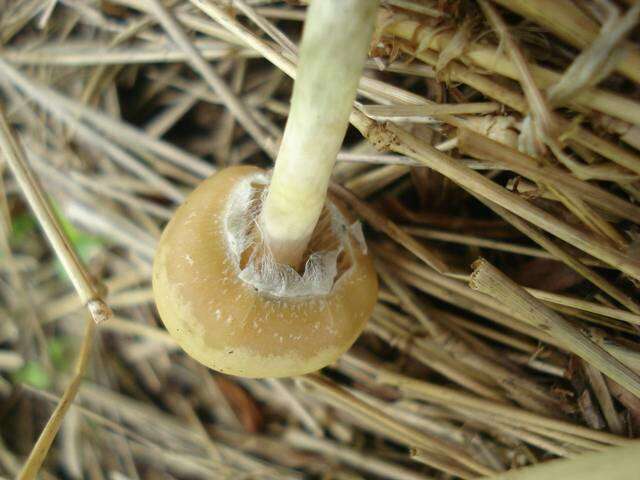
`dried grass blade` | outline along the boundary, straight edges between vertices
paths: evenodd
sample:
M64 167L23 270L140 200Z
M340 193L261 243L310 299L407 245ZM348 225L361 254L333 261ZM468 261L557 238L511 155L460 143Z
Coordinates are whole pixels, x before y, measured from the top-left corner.
M98 288L78 257L67 237L64 233L36 177L28 163L23 149L8 123L2 108L0 106L0 149L22 190L28 202L75 288L81 300L88 308L95 322L99 323L108 319L113 314L99 294Z
M509 308L522 319L547 332L558 340L568 349L626 388L640 398L640 376L595 343L577 328L532 296L484 259L475 262L470 281L471 288L482 292L507 304Z
M19 480L32 480L36 478L51 446L61 425L66 413L71 406L75 398L77 393L89 360L95 331L96 327L94 322L86 322L85 332L80 352L75 365L73 377L40 435L19 475Z

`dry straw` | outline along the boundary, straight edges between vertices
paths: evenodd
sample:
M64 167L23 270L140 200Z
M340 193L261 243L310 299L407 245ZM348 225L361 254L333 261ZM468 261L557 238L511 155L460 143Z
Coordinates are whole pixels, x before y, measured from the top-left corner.
M390 0L380 3L372 44L347 45L370 51L361 79L354 81L340 121L348 139L324 152L322 188L363 223L369 252L375 256L381 289L370 321L354 348L322 372L297 379L253 380L215 374L190 360L162 327L152 303L151 264L162 229L174 210L203 179L229 165L271 165L292 119L314 140L317 126L290 99L294 79L305 74L299 62L301 34L309 3L265 0L112 0L108 2L0 0L0 225L0 404L0 477L25 478L68 476L72 478L140 477L298 479L325 476L416 479L455 478L632 478L638 469L635 438L640 427L640 306L637 299L640 154L639 54L634 35L640 4L629 1L484 0L461 2ZM327 78L328 93L334 94L335 64L320 55L311 77ZM32 211L44 234L24 233L24 213ZM57 213L78 229L66 239ZM309 167L297 157L290 161L294 177ZM86 309L99 321L111 316L104 295L116 316L96 327ZM340 2L318 2L329 17ZM345 32L320 32L319 52L325 40ZM71 362L75 342L79 353L68 375L63 367ZM334 114L332 100L321 106L326 114Z

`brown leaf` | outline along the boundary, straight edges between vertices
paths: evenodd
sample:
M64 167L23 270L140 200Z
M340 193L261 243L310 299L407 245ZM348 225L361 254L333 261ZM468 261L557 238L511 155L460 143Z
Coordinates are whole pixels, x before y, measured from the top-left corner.
M227 400L246 431L250 433L258 433L262 428L264 419L261 410L255 401L243 388L233 381L223 376L215 375L214 380Z

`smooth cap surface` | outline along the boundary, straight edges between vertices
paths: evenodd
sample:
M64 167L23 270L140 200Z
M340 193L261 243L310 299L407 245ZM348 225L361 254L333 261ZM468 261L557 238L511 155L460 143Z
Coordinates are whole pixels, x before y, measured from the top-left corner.
M229 251L225 230L225 216L228 212L230 193L244 178L263 173L259 168L243 166L227 168L204 181L175 213L162 235L154 261L153 276L153 290L160 316L168 331L188 354L205 365L220 372L247 377L279 377L299 375L315 371L333 362L352 345L363 329L377 300L378 283L371 259L356 239L349 236L343 254L349 256L350 267L340 275L328 295L297 298L278 298L260 293L253 287L238 278L239 267Z

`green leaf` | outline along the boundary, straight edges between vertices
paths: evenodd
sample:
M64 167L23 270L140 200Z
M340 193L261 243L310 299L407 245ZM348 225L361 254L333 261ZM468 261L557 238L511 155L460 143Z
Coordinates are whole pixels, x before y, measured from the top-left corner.
M24 383L38 389L47 389L51 383L51 379L40 363L34 362L27 362L22 368L13 374L14 381L18 383Z
M85 255L92 255L95 251L97 249L101 248L104 244L103 240L100 237L88 234L77 229L66 217L54 202L52 202L55 213L60 222L62 229L69 239L72 244L83 260L88 260L82 256Z
M18 245L24 241L28 235L29 235L36 229L36 220L29 211L25 213L22 213L13 217L12 222L12 231L10 239L11 244Z
M54 212L60 223L63 231L67 236L74 249L80 258L84 263L88 263L94 255L102 249L104 245L104 241L99 237L78 230L66 217L56 203L52 199L52 204ZM66 278L66 273L60 262L56 260L56 271L61 278Z
M52 364L56 371L62 372L66 371L71 367L73 356L73 349L71 341L69 337L63 336L61 337L55 337L49 340L48 345L49 356L51 360Z

